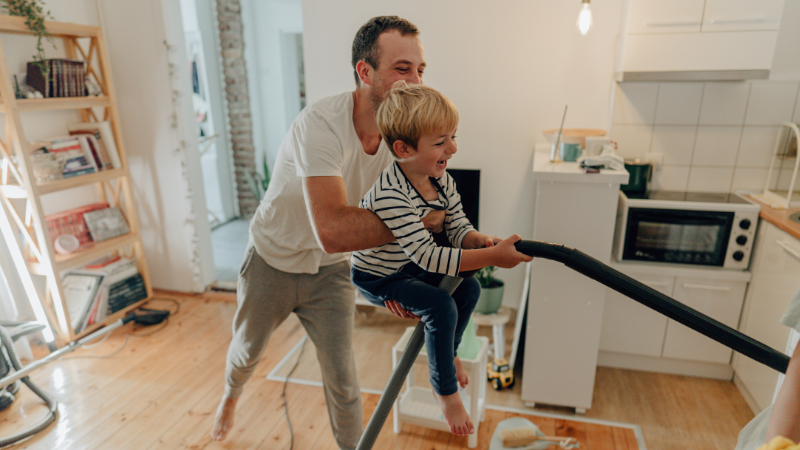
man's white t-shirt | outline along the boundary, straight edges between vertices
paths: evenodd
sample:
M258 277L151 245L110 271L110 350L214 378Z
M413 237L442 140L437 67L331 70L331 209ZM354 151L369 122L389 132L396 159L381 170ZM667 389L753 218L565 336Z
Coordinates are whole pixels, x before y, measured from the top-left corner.
M279 149L269 186L251 222L250 229L250 238L258 254L271 266L282 271L292 273L317 273L320 266L329 265L347 260L348 254L326 254L321 248L314 234L303 194L302 177L329 176L342 177L346 185L348 206L357 207L361 199L372 186L380 174L393 160L393 156L383 141L375 155L368 155L364 151L353 124L353 92L346 92L341 94L325 98L304 109L293 122Z

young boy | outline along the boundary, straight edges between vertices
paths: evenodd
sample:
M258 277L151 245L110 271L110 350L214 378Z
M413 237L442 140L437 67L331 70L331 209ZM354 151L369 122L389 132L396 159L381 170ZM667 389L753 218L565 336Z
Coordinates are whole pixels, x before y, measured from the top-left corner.
M480 295L480 286L474 278L465 279L452 295L437 287L445 275L456 276L461 271L473 270L492 265L507 268L533 259L516 251L514 245L520 238L517 234L505 240L479 233L472 227L464 214L454 181L446 172L447 161L457 152L455 133L458 122L458 112L450 100L435 89L422 85L407 85L402 81L395 84L378 110L377 121L381 135L396 157L395 162L384 170L372 189L362 199L360 206L376 213L394 233L397 241L375 248L353 252L351 277L354 284L370 302L382 306L386 300L393 300L425 322L425 342L429 360L430 379L437 402L452 433L460 436L474 433L474 427L458 394L458 385L467 386L468 378L456 353L463 333ZM448 239L454 248L436 246L432 236L423 226L420 218L433 210L445 210L445 228Z

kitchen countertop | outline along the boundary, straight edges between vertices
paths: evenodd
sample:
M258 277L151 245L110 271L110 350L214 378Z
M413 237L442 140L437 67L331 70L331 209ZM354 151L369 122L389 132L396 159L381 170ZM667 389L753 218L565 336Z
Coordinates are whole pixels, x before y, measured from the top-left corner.
M761 218L772 224L796 238L800 240L800 224L794 222L789 220L789 216L799 211L800 209L780 209L774 208L755 197L748 195L747 198L752 201L761 206L760 218Z
M543 151L541 147L536 149L534 156L533 166L534 178L538 181L554 181L588 183L603 183L628 184L629 173L624 169L620 170L603 169L598 173L586 173L579 167L577 162L551 162L549 159L549 144L547 144L547 150Z

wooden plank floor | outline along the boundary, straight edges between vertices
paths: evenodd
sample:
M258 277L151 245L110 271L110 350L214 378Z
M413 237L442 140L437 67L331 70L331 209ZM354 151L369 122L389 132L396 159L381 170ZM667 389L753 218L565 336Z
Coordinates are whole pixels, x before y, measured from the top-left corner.
M92 348L79 349L31 374L32 379L60 402L58 422L36 436L12 448L21 449L256 449L288 449L290 439L281 397L283 383L264 379L305 333L293 315L275 333L238 406L234 429L223 443L211 442L209 432L222 390L225 357L235 305L226 294L182 295L159 293L178 301L181 309L162 330L148 336L155 328L136 328L131 324L114 331L105 342ZM643 429L648 449L729 449L734 447L737 433L753 416L732 383L614 369L598 368L594 404L584 417L639 424ZM289 384L287 390L296 449L335 449L321 387ZM356 345L368 345L376 359L370 362L377 370L358 370L362 387L383 386L391 366L390 347L410 322L379 314L361 315L356 320ZM581 437L589 450L636 449L636 440L630 429L604 427L577 421L528 417L546 433ZM466 448L466 438L405 424L399 436L392 432L390 415L374 449L444 449ZM41 401L24 386L16 402L0 415L0 436L7 436L35 423L46 411ZM519 414L489 410L479 429L479 449L485 449L497 422ZM489 389L489 403L517 407L519 400L518 383L514 390L497 393ZM294 376L312 379L317 366L302 359ZM363 394L365 423L378 401L378 395ZM172 302L152 302L151 307L175 309ZM316 360L310 342L303 355ZM570 414L567 409L549 408L543 411ZM108 358L100 359L123 346L122 351Z

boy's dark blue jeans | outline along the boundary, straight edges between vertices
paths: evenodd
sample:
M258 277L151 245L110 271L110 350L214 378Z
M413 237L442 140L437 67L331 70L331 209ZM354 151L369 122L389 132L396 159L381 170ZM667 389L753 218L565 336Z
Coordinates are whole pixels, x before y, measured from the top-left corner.
M459 343L480 295L480 286L477 280L473 278L464 279L452 295L437 287L445 275L425 271L413 263L409 263L392 275L381 277L351 268L351 280L365 298L375 305L384 306L385 300L394 300L407 310L420 317L424 324L425 340L429 363L430 381L434 391L440 395L450 395L456 393L458 389L454 360ZM482 380L470 380L477 383Z

